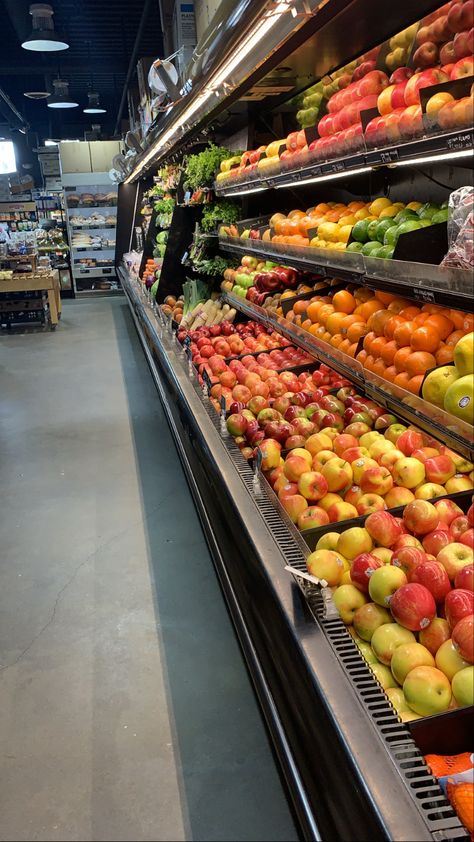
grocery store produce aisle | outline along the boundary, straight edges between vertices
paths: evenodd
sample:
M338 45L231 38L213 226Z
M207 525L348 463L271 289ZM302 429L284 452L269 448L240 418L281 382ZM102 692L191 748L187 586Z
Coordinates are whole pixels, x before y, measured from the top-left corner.
M0 840L296 840L297 836L266 734L181 466L124 298L66 301L57 333L33 333L0 338L0 451L1 455L0 516L2 540L0 570Z

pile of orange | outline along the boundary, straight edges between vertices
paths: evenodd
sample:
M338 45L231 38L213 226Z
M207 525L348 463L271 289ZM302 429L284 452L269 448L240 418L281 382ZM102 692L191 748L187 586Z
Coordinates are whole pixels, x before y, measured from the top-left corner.
M359 287L339 290L330 295L314 296L310 300L296 301L287 318L316 337L354 358L367 370L413 393L418 395L426 371L439 366L447 365L453 361L454 348L460 338L474 329L474 315L433 304L416 305L393 294Z

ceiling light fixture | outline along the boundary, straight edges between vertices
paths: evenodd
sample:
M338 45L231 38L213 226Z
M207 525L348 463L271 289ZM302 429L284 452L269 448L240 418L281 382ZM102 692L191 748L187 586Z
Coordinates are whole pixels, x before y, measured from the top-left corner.
M30 91L28 92L24 92L24 96L30 99L35 100L39 100L48 98L51 95L49 91Z
M22 42L21 46L25 49L33 51L46 52L60 51L69 48L69 44L62 39L55 31L52 17L54 13L52 8L49 4L39 3L30 5L29 12L33 18L31 34Z
M100 103L99 93L92 91L88 93L88 105L82 111L87 114L91 114L106 113L106 110Z
M78 107L79 103L69 94L69 83L60 79L53 80L54 92L47 102L47 107L59 109Z

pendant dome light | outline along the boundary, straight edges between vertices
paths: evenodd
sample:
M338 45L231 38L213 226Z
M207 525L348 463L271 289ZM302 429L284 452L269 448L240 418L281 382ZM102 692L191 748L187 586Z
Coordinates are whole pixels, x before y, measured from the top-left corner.
M89 114L93 114L106 113L106 108L102 107L100 103L99 93L91 91L87 94L88 98L88 104L83 110L84 113Z
M46 105L50 108L62 109L69 108L78 107L79 103L69 94L69 86L68 82L58 78L58 79L53 80L54 93L49 98Z
M69 44L60 37L55 31L52 17L54 13L53 9L49 4L37 3L29 6L29 12L33 18L31 34L22 42L21 46L26 50L45 52L60 51L69 48Z

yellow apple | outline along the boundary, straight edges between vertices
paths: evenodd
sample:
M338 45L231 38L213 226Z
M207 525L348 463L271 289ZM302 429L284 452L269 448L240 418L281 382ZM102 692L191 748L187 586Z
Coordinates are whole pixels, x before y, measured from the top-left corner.
M462 376L474 373L474 331L462 337L457 343L454 350L454 360L456 368L460 376Z
M416 667L421 666L435 666L435 661L432 655L427 648L420 644L416 643L403 644L396 648L391 661L391 670L394 677L398 683L402 685L409 672Z
M366 529L362 527L353 527L346 530L340 535L337 546L337 551L346 558L351 560L362 553L370 552L373 547L372 539Z
M423 716L428 716L440 713L448 709L451 699L451 686L449 680L439 669L429 666L418 666L411 670L405 679L403 686L404 695L410 708L415 712Z
M468 664L470 663L463 659L455 648L451 639L447 639L438 649L435 656L436 667L443 672L450 681L458 671L470 665Z
M328 532L321 536L316 545L317 550L321 549L336 550L338 541L340 536L338 532Z
M352 584L346 584L338 586L333 594L333 600L339 612L342 621L346 624L352 624L353 618L357 610L367 602L365 595Z
M339 553L329 550L316 550L309 555L306 561L308 572L312 575L319 579L325 580L329 586L334 586L339 584L344 573L344 563Z
M474 666L469 666L456 673L453 679L452 685L452 689L455 699L459 706L472 706L474 703Z
M416 642L415 636L408 630L400 626L396 623L388 623L380 626L375 630L372 636L371 643L372 648L379 661L385 665L389 666L394 653L398 647L403 644Z
M385 690L389 688L395 688L398 686L396 681L393 676L389 668L385 665L381 663L375 663L369 665L371 670L382 687Z

